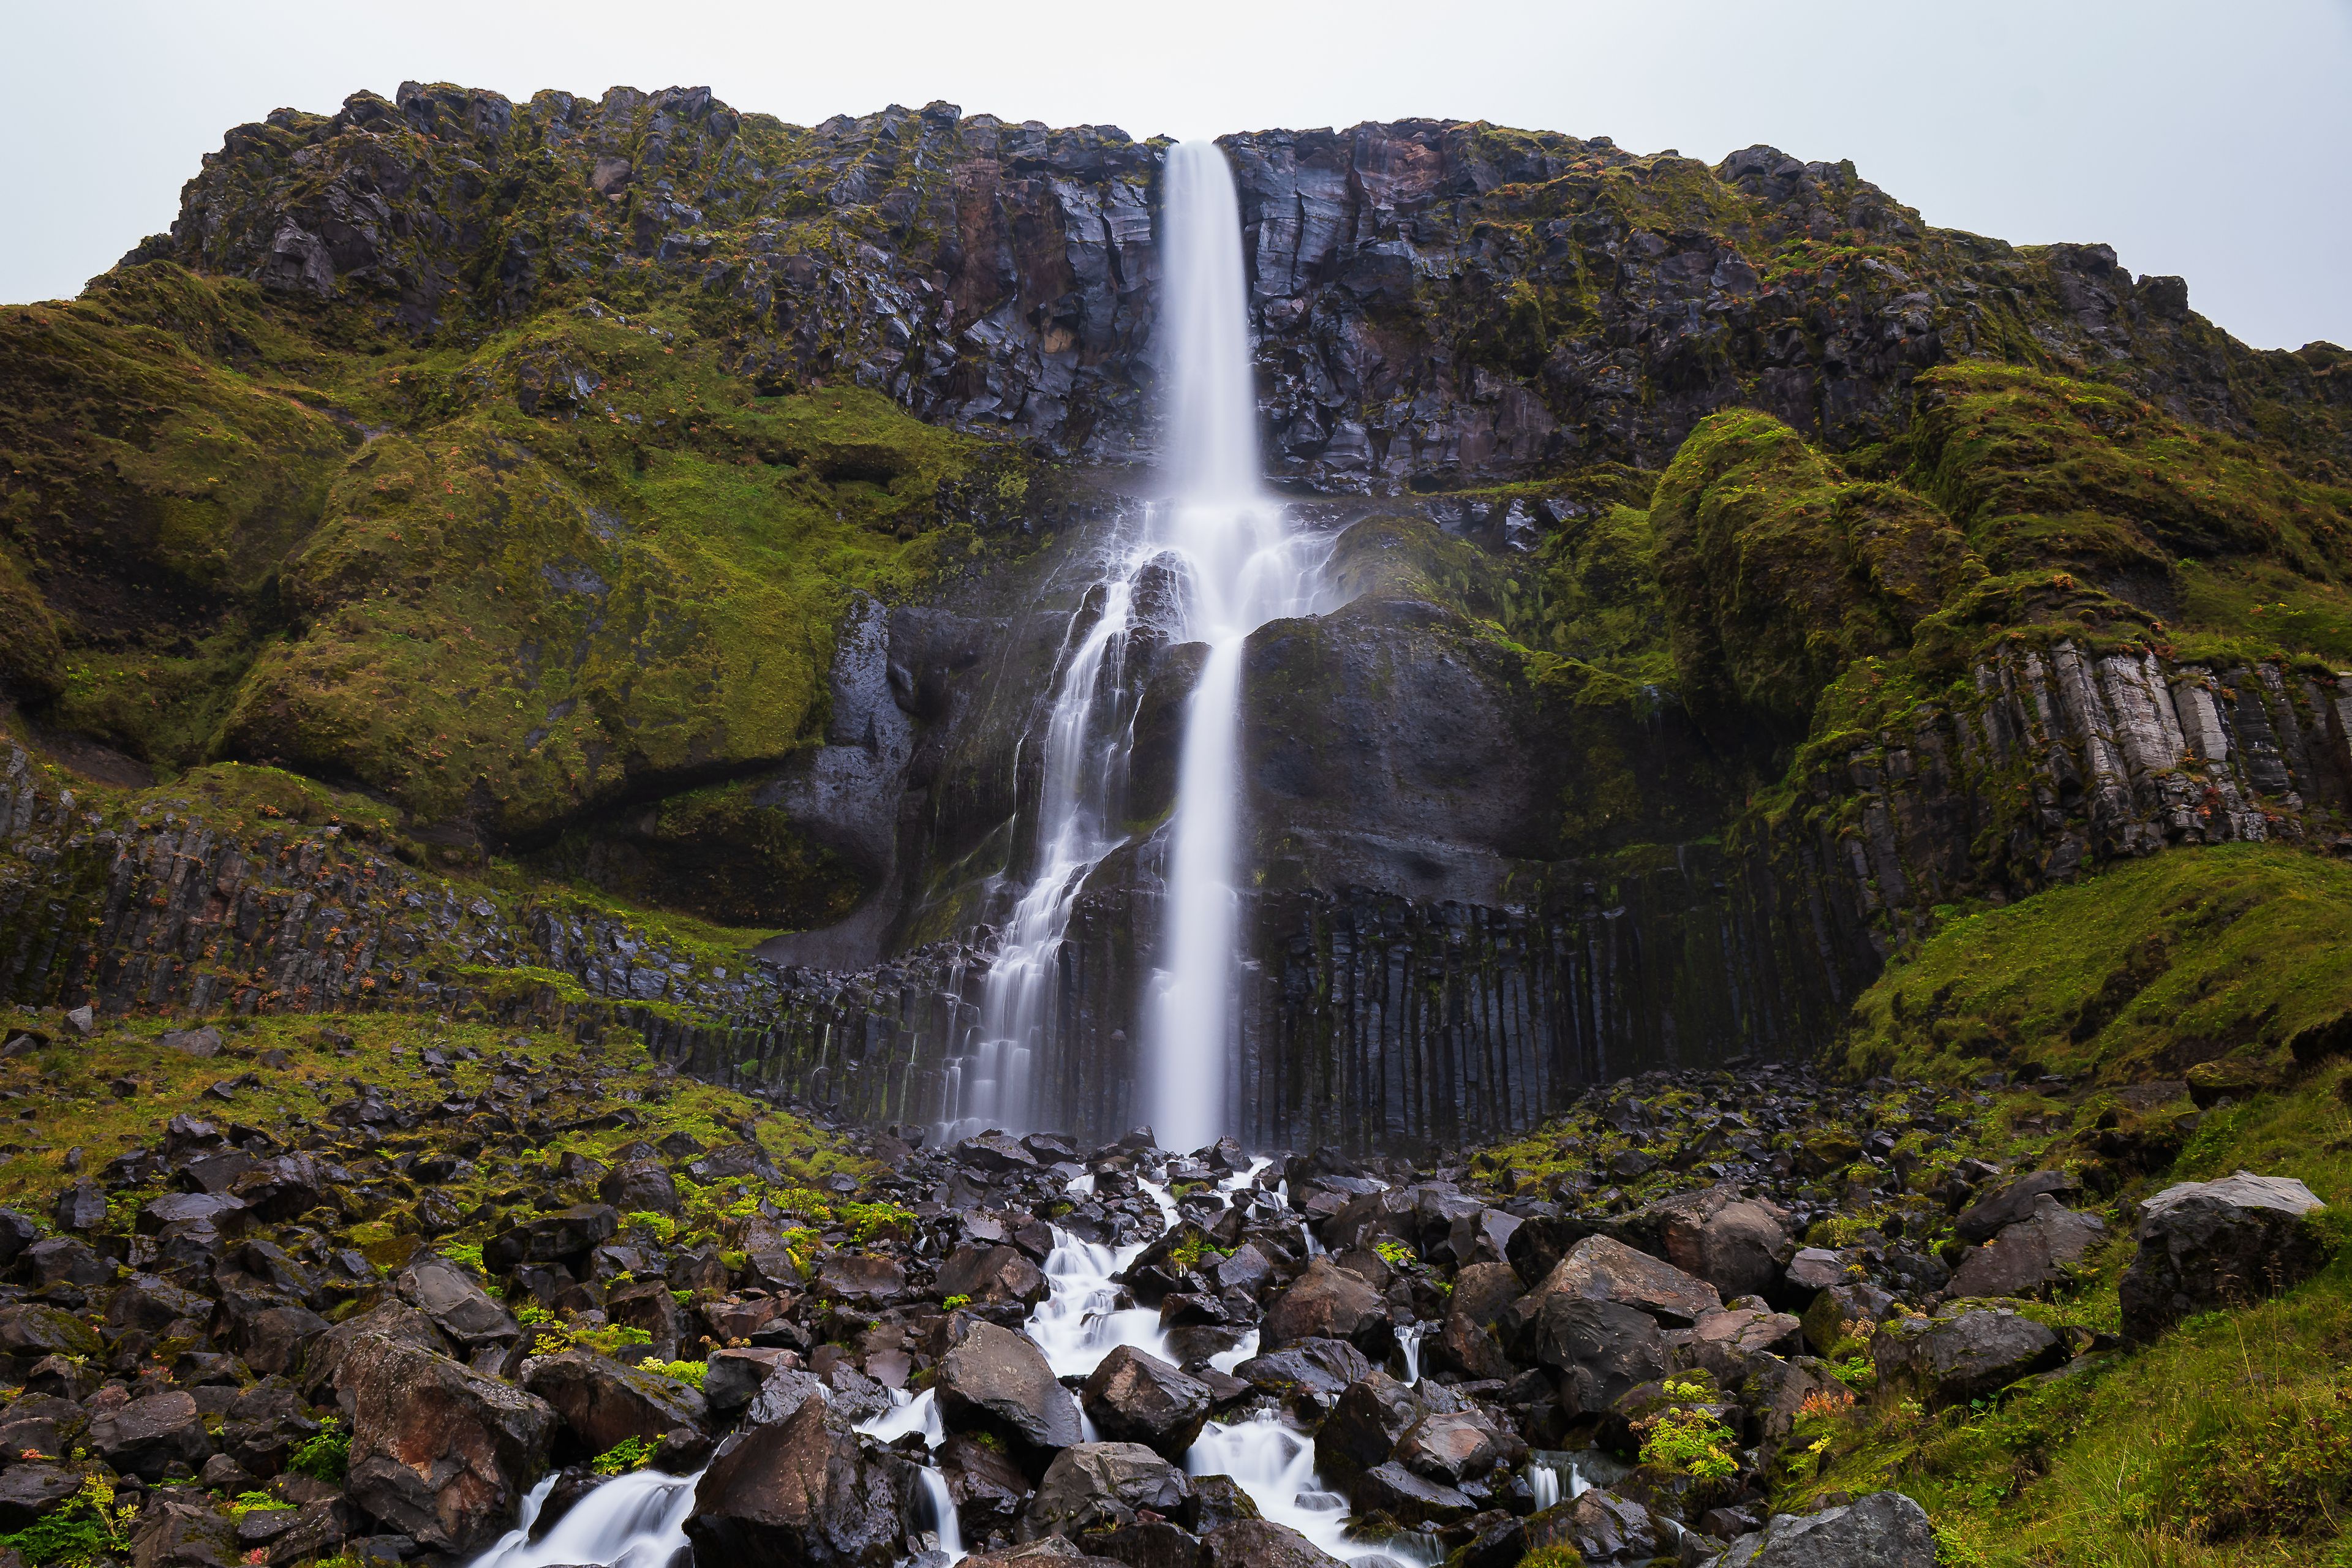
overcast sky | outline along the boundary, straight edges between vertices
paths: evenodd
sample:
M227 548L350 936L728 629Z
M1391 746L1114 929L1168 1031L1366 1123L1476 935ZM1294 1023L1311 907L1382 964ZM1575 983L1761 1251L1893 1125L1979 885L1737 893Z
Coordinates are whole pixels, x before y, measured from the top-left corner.
M709 84L729 103L799 122L940 98L1014 120L1118 124L1137 136L1346 124L1370 118L1454 117L1612 138L1638 153L1670 148L1709 160L1759 142L1807 159L1843 159L1931 222L2026 243L2104 239L2135 272L2185 275L2193 306L2257 347L2352 342L2352 0L2077 1L1538 0L1535 3L1195 1L1178 9L1133 4L706 3L271 3L121 0L104 7L4 0L7 44L0 58L0 301L67 296L174 216L179 187L228 127L284 105L328 112L362 86L390 95L404 78L456 80L526 99L534 89Z

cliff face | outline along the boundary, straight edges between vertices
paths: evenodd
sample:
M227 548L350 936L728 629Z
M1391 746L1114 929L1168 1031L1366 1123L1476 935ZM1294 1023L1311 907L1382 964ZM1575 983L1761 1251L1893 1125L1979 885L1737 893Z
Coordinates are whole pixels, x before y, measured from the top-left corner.
M937 1115L1008 890L1032 847L1038 720L1097 537L1154 443L1157 143L925 108L793 128L687 89L531 99L415 86L236 129L186 189L179 220L70 304L0 310L0 664L18 730L103 793L286 769L382 817L373 868L265 841L248 808L134 792L82 823L52 780L5 837L9 994L124 1010L461 1005L643 1027L707 1075L779 1082L879 1121ZM2342 352L2253 353L2192 314L2179 279L2130 278L2096 245L2026 249L1930 227L1852 171L1750 148L1718 165L1476 123L1411 121L1226 139L1241 188L1268 463L1333 542L1342 611L1261 631L1245 664L1248 966L1230 1093L1256 1144L1443 1142L1523 1127L1592 1078L1829 1040L1874 975L1952 917L2181 844L2270 839L2326 850L2352 825L2352 501ZM1123 815L1135 832L1082 897L1039 1067L1043 1121L1114 1134L1136 1118L1137 1016L1159 941L1160 832L1196 653L1149 635L1129 652L1137 742ZM629 925L656 909L712 920L690 942Z

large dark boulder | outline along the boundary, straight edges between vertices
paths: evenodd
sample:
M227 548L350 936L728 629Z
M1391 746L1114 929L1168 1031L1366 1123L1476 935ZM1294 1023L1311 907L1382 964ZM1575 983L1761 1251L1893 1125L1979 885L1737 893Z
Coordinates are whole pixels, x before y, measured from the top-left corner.
M2006 1226L1996 1236L1965 1258L1948 1283L1947 1293L1953 1298L2032 1296L2063 1281L2091 1248L2105 1238L2107 1227L2097 1216L2064 1207L2046 1193L2035 1198L2030 1216Z
M1076 1539L1088 1530L1118 1528L1136 1523L1139 1510L1148 1510L1164 1517L1178 1512L1191 1494L1184 1473L1163 1457L1137 1443L1097 1442L1076 1445L1058 1454L1043 1476L1021 1521L1018 1533L1024 1541L1057 1533Z
M233 1568L244 1560L233 1521L212 1506L209 1498L176 1496L166 1491L140 1511L131 1543L131 1568Z
M0 1533L16 1533L55 1510L81 1489L81 1476L48 1463L16 1463L0 1470Z
M969 1244L958 1247L940 1267L937 1280L937 1294L942 1299L961 1295L984 1304L1034 1306L1049 1293L1050 1286L1043 1271L1018 1247L1007 1245L983 1247Z
M1664 1338L1655 1320L1636 1308L1615 1301L1559 1294L1548 1300L1534 1337L1534 1359L1557 1372L1560 1407L1570 1419L1603 1413L1629 1390L1664 1376L1668 1365Z
M18 1358L24 1365L50 1355L95 1357L102 1353L99 1336L81 1320L58 1308L32 1303L0 1304L0 1351Z
M1002 1440L1015 1461L1032 1477L1041 1477L1056 1453L1079 1442L1081 1428L1077 1401L1055 1377L1042 1352L1024 1334L976 1320L941 1360L934 1384L942 1420L951 1431L989 1433Z
M661 1163L648 1158L622 1163L606 1173L598 1183L598 1194L602 1200L624 1215L635 1213L677 1214L679 1201L674 1179Z
M1807 1515L1779 1515L1761 1531L1743 1536L1708 1563L1706 1568L1935 1568L1937 1559L1934 1531L1927 1512L1910 1498L1896 1492L1882 1490L1846 1505Z
M775 1347L740 1347L714 1351L708 1356L701 1392L710 1410L730 1413L749 1404L776 1370L800 1364L796 1352Z
M940 1445L935 1457L955 1502L966 1539L977 1539L1002 1529L1011 1528L1021 1516L1033 1487L1028 1476L994 1447L961 1434L951 1434Z
M354 1340L341 1358L338 1379L353 1409L346 1496L365 1513L432 1550L460 1553L478 1549L510 1525L528 1486L543 1471L558 1422L556 1413L540 1398L499 1380L478 1373L451 1358L382 1334Z
M1154 1356L1123 1344L1110 1352L1086 1380L1081 1392L1081 1405L1103 1438L1142 1445L1178 1463L1202 1431L1213 1399L1208 1385Z
M708 1426L709 1411L703 1394L686 1384L587 1351L574 1350L526 1361L521 1368L521 1385L551 1406L563 1421L566 1436L557 1447L556 1458L591 1458L628 1439L640 1438L650 1446L666 1435L682 1428L699 1435Z
M289 1373L302 1364L310 1346L330 1331L326 1321L289 1294L275 1289L237 1285L224 1289L212 1323L215 1337L256 1371L266 1373Z
M503 1352L515 1346L523 1335L520 1322L460 1266L437 1255L425 1254L412 1260L393 1281L395 1296L427 1318L470 1362L486 1348Z
M881 1255L836 1251L826 1256L820 1265L814 1289L825 1299L873 1307L886 1306L905 1295L906 1279L902 1267L894 1259Z
M1990 1239L2009 1226L2032 1217L2038 1199L2044 1196L2061 1200L2079 1190L2080 1182L2062 1169L2033 1172L2004 1186L1962 1211L1954 1220L1954 1232L1962 1241L1979 1244Z
M496 1274L527 1264L542 1265L577 1260L618 1232L618 1214L607 1204L583 1204L551 1213L539 1215L509 1227L491 1239L483 1248L484 1265Z
M1374 1369L1343 1392L1316 1434L1317 1468L1328 1484L1346 1485L1359 1473L1388 1461L1399 1439L1431 1409L1452 1411L1461 1404L1455 1396L1433 1385L1422 1388L1409 1387L1384 1373Z
M1871 1352L1882 1385L1915 1387L1934 1409L1990 1396L2016 1381L2063 1364L2068 1357L2063 1342L2046 1326L2007 1310L1975 1308L1930 1318L1902 1318L1881 1323L1872 1340Z
M1723 1298L1714 1286L1659 1258L1653 1258L1606 1236L1591 1236L1576 1243L1538 1286L1502 1311L1496 1323L1499 1339L1520 1360L1539 1359L1546 1317L1572 1301L1612 1303L1641 1311L1664 1329L1688 1328L1707 1311L1720 1310Z
M1781 1264L1795 1246L1786 1212L1767 1201L1743 1196L1736 1184L1727 1183L1657 1200L1628 1218L1626 1230L1654 1240L1659 1254L1678 1268L1710 1284L1726 1299L1770 1291L1779 1284Z
M1297 1279L1267 1306L1260 1326L1262 1346L1276 1350L1311 1337L1348 1341L1370 1355L1385 1356L1391 1336L1390 1313L1384 1298L1359 1275L1338 1266L1326 1257L1313 1258Z
M2122 1327L2132 1339L2149 1340L2183 1316L2221 1306L2242 1304L2275 1293L2315 1273L2327 1257L2327 1246L2308 1217L2324 1205L2301 1181L2257 1176L2242 1171L2217 1182L2175 1184L2145 1202L2135 1235L2138 1248L2120 1284Z
M1317 1547L1294 1529L1259 1518L1229 1521L1206 1531L1201 1539L1206 1568L1339 1568L1338 1561Z
M787 1419L742 1433L724 1445L700 1479L686 1530L698 1562L743 1568L822 1568L836 1564L884 1568L904 1553L903 1514L906 1503L888 1464L865 1449L856 1436L814 1394Z
M167 1467L176 1461L194 1471L214 1452L214 1445L194 1396L184 1391L171 1390L145 1395L116 1408L100 1412L90 1420L87 1445L118 1472L135 1475L152 1484L163 1480Z
M1238 1363L1234 1375L1259 1391L1274 1395L1299 1413L1321 1416L1349 1386L1374 1370L1369 1359L1352 1344L1339 1340L1307 1338L1281 1350L1265 1352Z
M1349 1482L1349 1498L1358 1513L1381 1513L1404 1525L1451 1524L1478 1511L1478 1502L1449 1484L1423 1476L1391 1460L1360 1472Z

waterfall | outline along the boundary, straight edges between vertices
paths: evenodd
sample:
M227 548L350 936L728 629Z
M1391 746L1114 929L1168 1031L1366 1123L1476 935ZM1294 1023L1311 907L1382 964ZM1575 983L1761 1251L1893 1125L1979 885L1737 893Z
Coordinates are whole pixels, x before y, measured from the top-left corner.
M1183 562L1188 590L1183 636L1208 647L1206 659L1189 706L1165 867L1166 910L1160 961L1145 1027L1147 1115L1166 1147L1181 1150L1205 1145L1224 1131L1237 928L1238 726L1245 638L1270 620L1322 608L1321 561L1328 547L1300 533L1261 484L1238 201L1223 153L1213 142L1190 141L1170 150L1163 182L1162 277L1171 496L1150 510L1154 538Z
M1161 337L1166 363L1169 495L1116 528L1088 565L1094 575L1065 637L1043 728L1032 861L1007 873L1020 889L983 983L978 1020L947 1068L939 1131L950 1140L992 1127L1024 1131L1034 1121L1034 1080L1053 1031L1059 952L1086 879L1125 838L1118 826L1139 685L1128 658L1144 635L1205 645L1206 657L1188 706L1164 865L1165 922L1142 1026L1141 1101L1167 1147L1205 1146L1226 1129L1225 1088L1235 963L1239 710L1244 639L1267 621L1325 608L1321 567L1329 542L1300 531L1261 484L1237 196L1223 153L1213 142L1186 142L1170 151L1163 186Z
M1031 1121L1031 1071L1049 1024L1056 957L1085 879L1124 837L1112 827L1118 790L1124 774L1130 712L1124 663L1137 576L1147 562L1129 558L1087 594L1066 637L1044 736L1034 870L1018 900L983 981L980 1016L971 1050L949 1064L941 1130L946 1139L966 1136L993 1127L1025 1129Z

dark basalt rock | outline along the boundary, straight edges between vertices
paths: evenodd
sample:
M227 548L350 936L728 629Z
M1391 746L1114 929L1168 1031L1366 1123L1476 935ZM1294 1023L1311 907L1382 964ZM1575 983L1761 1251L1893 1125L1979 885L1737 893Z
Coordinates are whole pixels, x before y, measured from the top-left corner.
M545 1402L499 1380L476 1373L448 1357L377 1333L356 1337L345 1352L336 1379L353 1408L347 1495L365 1513L419 1542L450 1552L475 1550L509 1527L528 1485L543 1470L559 1418Z
M1898 1492L1882 1491L1846 1505L1803 1516L1776 1515L1763 1531L1743 1537L1708 1564L1708 1568L1934 1568L1937 1559L1934 1532L1927 1513L1913 1500Z
M1098 1442L1076 1445L1057 1455L1044 1474L1018 1527L1023 1541L1056 1533L1075 1538L1090 1530L1119 1528L1134 1524L1142 1510L1166 1518L1180 1512L1190 1495L1190 1484L1180 1468L1139 1443Z
M902 1498L886 1465L867 1453L856 1436L829 1417L822 1398L812 1396L783 1421L752 1429L730 1440L701 1478L686 1530L698 1559L745 1564L747 1568L809 1568L813 1565L856 1564L863 1568L884 1568L903 1552Z
M544 1401L562 1419L565 1440L557 1445L557 1456L589 1459L632 1437L652 1444L681 1427L698 1432L709 1423L709 1408L702 1394L688 1384L587 1352L575 1350L525 1361L520 1380L523 1388Z
M1043 1353L1023 1334L983 1321L973 1321L942 1360L934 1384L942 1417L950 1431L990 1433L1004 1442L1013 1457L1029 1475L1042 1476L1056 1453L1078 1442L1081 1431L1076 1399L1055 1380Z
M1266 1520L1255 1519L1223 1523L1202 1535L1204 1560L1209 1568L1334 1568L1338 1561L1318 1549L1296 1531Z
M1213 1401L1208 1385L1142 1351L1123 1344L1111 1351L1087 1379L1081 1392L1082 1407L1104 1438L1143 1445L1179 1465L1202 1428Z
M101 1412L91 1419L88 1437L89 1447L121 1473L135 1475L152 1484L163 1480L166 1468L177 1462L195 1470L215 1451L196 1401L186 1392L172 1390L145 1395L118 1408Z
M2170 1186L2143 1204L2137 1231L2137 1251L2120 1285L2124 1331L2135 1339L2149 1340L2179 1318L2193 1312L2263 1299L2306 1278L2325 1262L2328 1247L2305 1217L2323 1205L2303 1183L2287 1178L2260 1177L2242 1171L2221 1181Z
M1311 1338L1349 1341L1369 1355L1385 1355L1391 1335L1388 1305L1368 1282L1325 1258L1315 1258L1293 1283L1267 1306L1261 1326L1261 1344L1276 1350Z
M1906 1318L1880 1324L1870 1346L1882 1384L1916 1387L1934 1409L1990 1396L2015 1382L2064 1363L2068 1352L2054 1332L2043 1325L2007 1310L1970 1309L1934 1318Z

